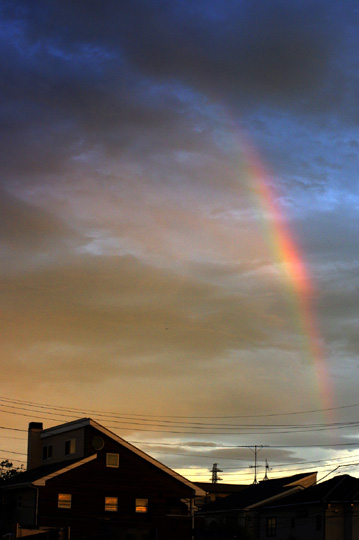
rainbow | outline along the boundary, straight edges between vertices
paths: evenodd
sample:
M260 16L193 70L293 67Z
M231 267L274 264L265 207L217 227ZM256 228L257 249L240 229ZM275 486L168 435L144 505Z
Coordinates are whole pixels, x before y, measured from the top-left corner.
M291 292L290 296L292 308L298 331L304 337L306 354L315 372L315 377L319 390L320 405L325 411L325 417L332 419L331 415L333 407L332 398L333 394L331 381L327 370L325 348L317 324L313 302L315 288L299 249L294 240L283 211L278 204L279 198L273 186L270 177L254 149L245 141L241 140L241 144L246 165L247 174L256 197L256 206L260 206L262 216L266 216L265 221L265 231L266 239L273 257L283 272L286 283Z

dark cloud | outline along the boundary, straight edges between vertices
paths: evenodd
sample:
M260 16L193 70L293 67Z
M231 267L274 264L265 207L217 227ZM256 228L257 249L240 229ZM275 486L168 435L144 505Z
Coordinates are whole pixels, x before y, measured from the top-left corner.
M79 1L74 5L66 2L38 3L30 9L26 3L3 2L3 17L8 30L2 42L3 74L2 93L6 132L3 142L2 170L5 179L40 177L52 170L54 174L73 174L73 158L100 151L105 157L125 156L136 161L136 150L152 159L154 150L201 148L215 135L208 122L204 132L204 115L199 113L200 101L195 105L187 93L189 87L219 101L246 106L268 103L285 110L290 101L300 110L312 98L316 104L313 109L325 108L327 101L322 89L335 85L328 75L337 71L332 58L351 43L343 39L344 26L353 8L349 2L345 11L323 2L261 2L247 3L230 2L220 8L216 3L194 5L184 2L133 2L109 3ZM337 90L342 99L351 92ZM329 110L339 110L337 104ZM215 143L210 150L215 153Z
M311 97L314 109L329 107L334 109L330 101L336 102L335 94L344 96L340 86L344 84L337 64L344 61L340 52L353 46L354 26L358 21L354 3L348 2L342 7L326 2L287 2L283 1L229 2L219 8L217 3L200 2L193 6L191 2L151 2L137 0L133 2L87 2L79 1L75 5L65 2L39 2L30 9L27 3L5 4L5 21L21 35L17 42L17 48L30 64L25 73L31 74L31 66L36 75L30 86L37 85L38 97L57 87L59 105L63 101L61 97L71 85L71 105L76 109L85 106L80 90L86 86L96 92L92 101L95 105L107 85L126 92L133 75L129 62L148 77L188 84L201 90L210 97L229 98L232 103L241 103L274 100L284 106L287 101L294 100L299 108ZM352 40L346 38L345 25L349 22L353 27ZM112 102L106 100L110 111Z
M150 74L166 78L181 78L207 91L210 87L214 95L228 94L233 101L241 102L243 98L250 99L249 94L286 99L293 96L298 97L321 85L327 68L333 43L333 30L323 21L328 19L328 10L324 3L257 2L244 4L231 2L224 7L223 17L210 19L198 8L189 13L174 9L154 9L148 4L140 9L133 3L133 12L125 29L126 35L125 49L139 66ZM132 40L134 28L139 39Z

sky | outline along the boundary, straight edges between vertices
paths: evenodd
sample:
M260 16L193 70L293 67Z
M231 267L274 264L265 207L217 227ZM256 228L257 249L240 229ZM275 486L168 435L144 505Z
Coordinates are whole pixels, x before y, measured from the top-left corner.
M50 1L0 0L1 85L0 234L1 298L0 457L19 463L25 460L27 423L42 420L45 428L80 417L91 417L192 480L209 481L212 464L217 462L224 482L251 483L256 446L261 480L267 458L272 478L317 469L319 479L337 470L355 475L359 474L358 399L359 187L358 177L359 119L359 5L353 0L225 0L104 0Z

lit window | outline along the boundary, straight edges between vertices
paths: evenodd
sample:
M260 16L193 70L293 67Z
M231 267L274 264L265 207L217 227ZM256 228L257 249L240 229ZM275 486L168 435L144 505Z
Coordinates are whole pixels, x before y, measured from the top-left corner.
M47 446L43 446L43 460L49 459L52 458L52 449L53 449L52 445L45 445Z
M118 498L116 497L105 497L105 511L109 511L116 512L118 509Z
M65 508L70 509L71 507L71 494L65 494L59 493L58 496L58 508Z
M267 518L267 525L266 536L269 537L275 537L276 535L276 518L274 517L270 517L272 518Z
M119 466L119 454L111 453L107 453L106 456L106 466L109 467L113 467L118 468Z
M76 440L74 439L69 440L65 441L65 455L67 455L74 454L76 450Z
M147 513L148 509L148 499L138 499L140 498L136 499L136 513Z

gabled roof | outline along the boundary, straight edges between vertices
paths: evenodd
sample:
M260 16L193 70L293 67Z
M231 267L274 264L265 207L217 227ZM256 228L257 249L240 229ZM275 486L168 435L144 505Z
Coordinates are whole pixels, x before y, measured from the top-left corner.
M253 484L238 492L234 493L208 504L202 508L201 512L225 512L239 510L250 509L263 504L274 498L278 498L303 489L300 484L301 480L311 477L313 473L305 473L287 477L263 481L258 484Z
M340 475L333 478L310 487L285 499L277 504L269 505L272 507L298 505L317 503L348 503L359 502L359 479L348 475Z
M204 496L205 492L199 487L171 469L120 437L92 419L90 418L83 418L78 420L73 421L43 430L40 436L42 439L46 439L47 437L59 434L89 426L91 426L105 435L109 437L143 459L187 486L193 490L197 496Z
M85 464L97 458L97 454L95 454L79 460L73 463L63 463L63 466L59 469L42 476L33 482L33 485L38 486L42 486L46 484L46 481L58 476Z
M97 454L92 455L82 459L74 459L45 465L19 473L8 479L7 481L0 485L0 488L9 488L28 485L32 484L38 486L45 485L46 481L59 475L67 472L73 469L83 465L97 458Z

